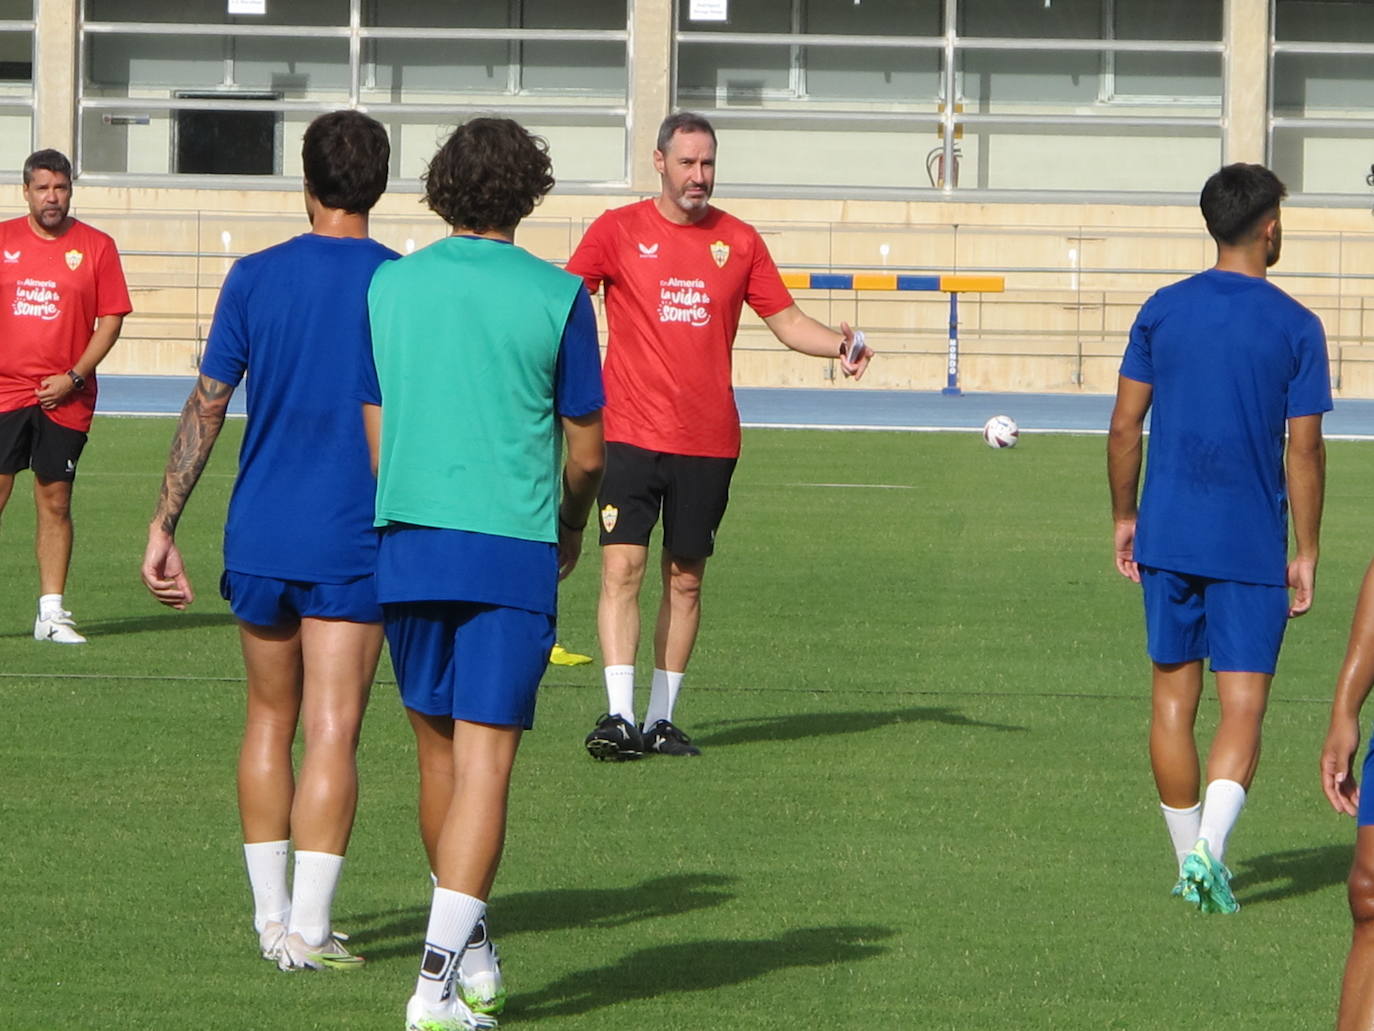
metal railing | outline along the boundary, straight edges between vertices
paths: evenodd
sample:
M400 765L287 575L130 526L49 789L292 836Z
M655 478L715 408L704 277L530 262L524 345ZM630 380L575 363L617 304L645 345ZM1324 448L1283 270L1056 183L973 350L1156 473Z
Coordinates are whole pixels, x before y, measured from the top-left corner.
M958 314L961 362L966 389L1109 390L1135 313L1152 291L1212 264L1211 240L1197 230L1076 225L1035 226L757 221L780 268L787 272L880 273L905 276L986 275L1005 278L1004 294L966 296ZM235 258L307 229L300 215L169 211L154 216L84 210L81 215L119 241L135 305L115 356L119 372L191 372L198 364L220 284ZM1326 325L1334 384L1352 396L1374 396L1374 288L1374 227L1368 232L1289 229L1283 260L1271 273L1275 283L1319 314ZM795 295L804 310L832 326L842 320L862 326L884 361L869 373L877 385L931 389L944 387L948 342L948 301L943 295L877 290L805 289ZM550 261L566 261L590 219L533 217L520 226L520 244ZM445 234L441 222L418 216L373 215L373 236L404 254ZM746 314L736 356L779 354L781 348L759 321Z

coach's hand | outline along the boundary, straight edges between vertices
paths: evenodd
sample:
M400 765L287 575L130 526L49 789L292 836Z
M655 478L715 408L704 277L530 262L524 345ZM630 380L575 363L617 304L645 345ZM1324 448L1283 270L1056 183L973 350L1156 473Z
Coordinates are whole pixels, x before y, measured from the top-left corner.
M147 588L160 603L182 611L194 601L194 594L179 551L172 536L159 526L155 525L149 527L149 538L141 569L142 580Z
M844 343L839 359L841 370L846 377L851 377L856 381L862 378L874 354L872 347L865 347L862 354L857 362L850 362L848 356L852 351L855 338L855 331L849 324L842 321L840 327Z
M35 392L40 407L46 410L50 410L56 407L75 391L75 384L66 372L49 376L43 379Z

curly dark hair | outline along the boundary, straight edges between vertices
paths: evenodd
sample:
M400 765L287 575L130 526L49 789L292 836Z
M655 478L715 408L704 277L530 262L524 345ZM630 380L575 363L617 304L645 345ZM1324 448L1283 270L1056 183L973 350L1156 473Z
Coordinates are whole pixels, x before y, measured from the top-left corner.
M386 189L390 156L389 142L385 128L374 119L355 110L342 110L319 116L306 128L303 140L302 157L305 182L316 199L326 207L354 214L368 214Z
M421 178L425 188L425 203L450 226L477 232L512 228L528 215L554 185L547 142L508 118L478 117L460 125L442 145Z

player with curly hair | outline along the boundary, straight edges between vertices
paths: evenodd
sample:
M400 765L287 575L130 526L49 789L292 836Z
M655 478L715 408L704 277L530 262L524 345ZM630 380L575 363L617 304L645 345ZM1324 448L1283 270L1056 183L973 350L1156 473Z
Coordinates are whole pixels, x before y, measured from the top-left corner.
M580 280L514 245L516 228L554 184L546 145L509 119L477 118L458 128L433 158L424 179L427 204L453 228L450 236L380 270L369 292L374 358L359 392L378 470L376 521L380 529L378 585L394 667L419 754L421 832L436 881L419 977L407 1010L407 1028L423 1031L492 1027L505 996L497 978L474 984L461 970L469 945L482 935L486 906L503 847L510 776L522 732L532 726L536 692L552 646L558 583L576 564L603 462L599 347L590 299Z

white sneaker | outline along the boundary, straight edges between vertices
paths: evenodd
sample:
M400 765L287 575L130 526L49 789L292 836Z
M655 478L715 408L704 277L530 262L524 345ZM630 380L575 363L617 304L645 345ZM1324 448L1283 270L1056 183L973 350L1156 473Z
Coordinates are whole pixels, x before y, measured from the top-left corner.
M259 935L259 942L262 958L266 960L275 962L279 961L284 941L287 935L287 926L279 921L269 921Z
M498 949L488 936L484 917L474 931L474 941L469 941L460 958L456 975L457 984L465 1002L474 1012L493 1015L501 1013L506 1001Z
M59 610L46 616L40 613L34 623L34 639L41 641L49 641L61 644L87 644L87 639L76 631L70 612L65 610Z
M288 933L282 940L277 959L278 968L282 971L340 969L353 969L365 963L363 957L352 955L342 944L349 936L332 930L321 945L309 945L299 932Z
M436 1008L431 1008L418 996L411 996L406 1008L406 1031L479 1031L498 1027L498 1021L490 1015L474 1013L456 994L451 996Z

